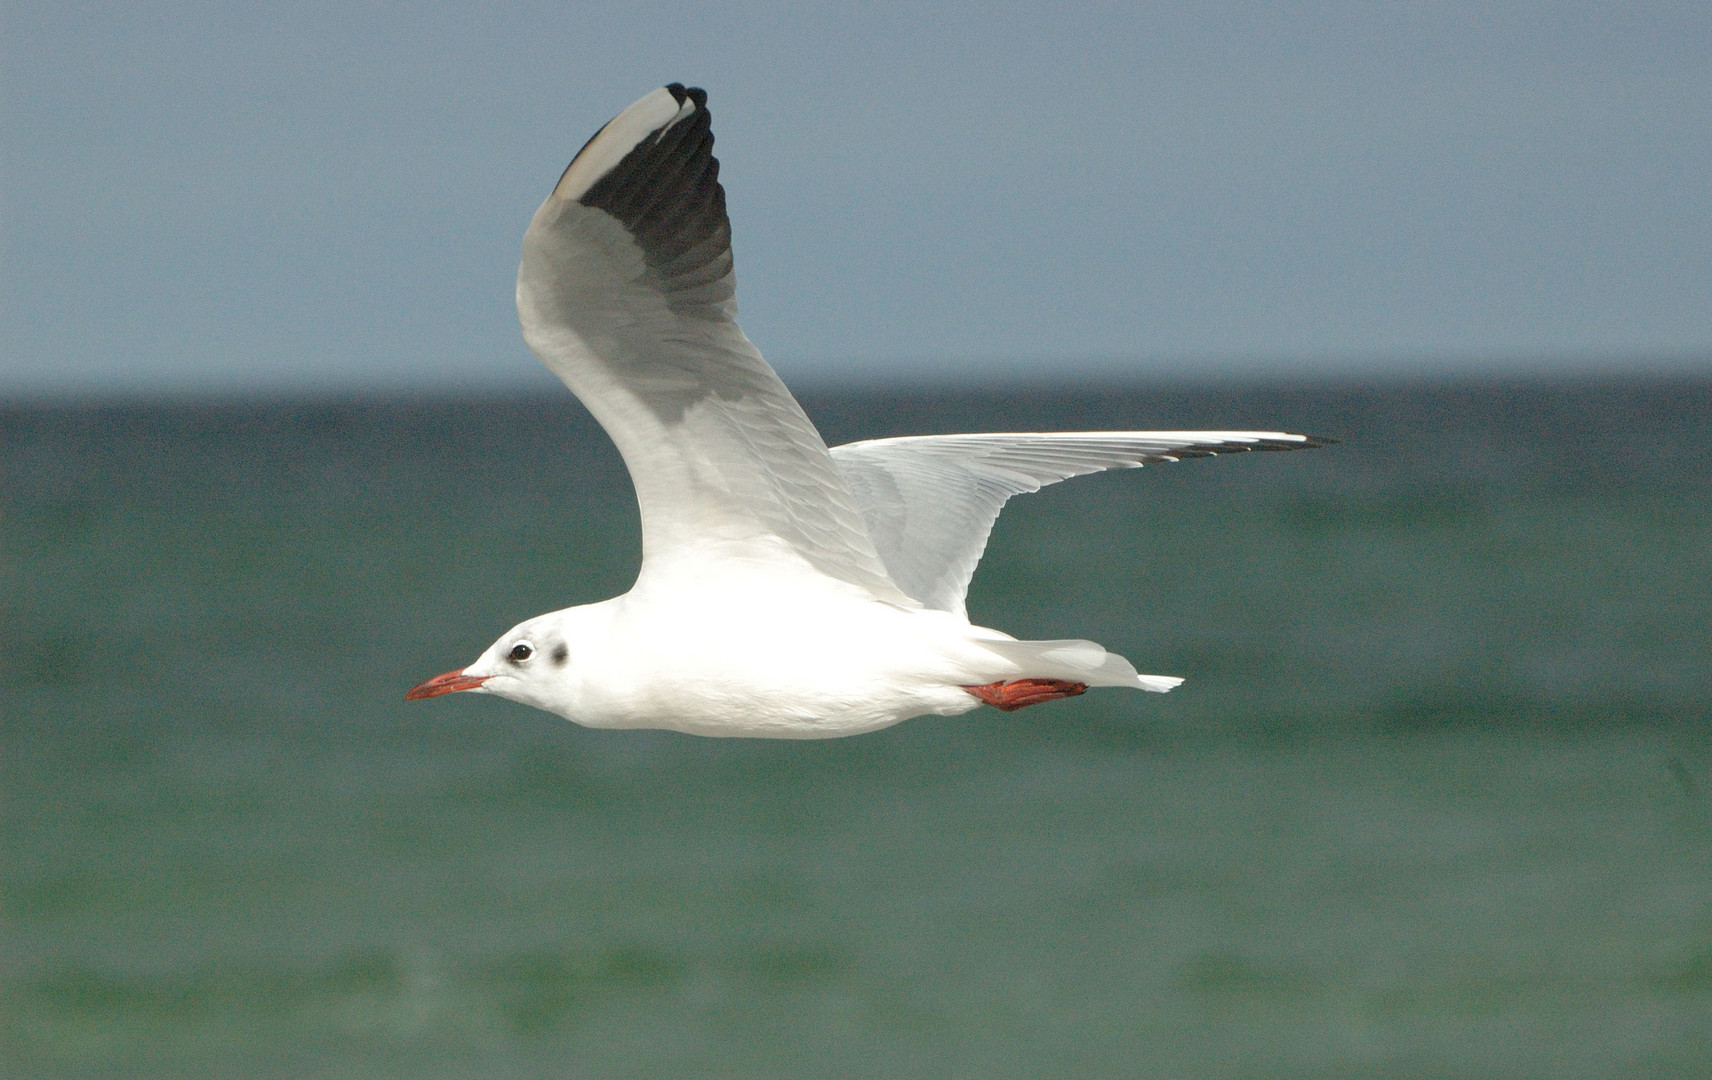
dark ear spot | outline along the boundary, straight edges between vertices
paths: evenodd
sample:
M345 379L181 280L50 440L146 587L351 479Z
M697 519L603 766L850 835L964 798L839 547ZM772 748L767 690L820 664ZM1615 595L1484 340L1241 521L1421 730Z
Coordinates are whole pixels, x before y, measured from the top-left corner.
M568 658L568 646L563 642L559 642L554 647L551 654L552 661L557 666L563 666L566 662Z

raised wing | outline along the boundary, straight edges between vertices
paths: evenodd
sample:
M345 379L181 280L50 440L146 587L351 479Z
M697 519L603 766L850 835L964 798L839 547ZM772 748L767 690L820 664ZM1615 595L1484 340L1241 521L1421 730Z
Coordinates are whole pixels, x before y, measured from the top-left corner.
M704 92L673 84L641 98L602 128L581 150L535 215L525 236L516 294L524 336L534 352L580 398L617 444L637 489L643 536L643 576L689 562L801 558L820 571L897 603L915 606L890 580L817 430L737 325L730 233Z
M1009 498L1072 477L1115 468L1248 451L1272 451L1319 447L1326 443L1307 436L1272 432L1181 432L1012 433L907 437L857 442L832 448L831 456L857 501L872 539L896 585L925 606L964 615L966 590L999 512Z

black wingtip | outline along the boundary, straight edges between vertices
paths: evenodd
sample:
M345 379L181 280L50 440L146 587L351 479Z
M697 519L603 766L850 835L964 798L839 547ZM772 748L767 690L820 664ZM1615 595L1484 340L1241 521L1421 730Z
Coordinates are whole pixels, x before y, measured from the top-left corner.
M707 97L705 90L695 87L687 87L683 84L673 82L665 87L672 95L678 104L682 105L687 98L698 108L705 108Z
M1253 449L1264 451L1287 451L1305 449L1314 449L1336 444L1339 440L1308 435L1302 435L1299 442L1295 439L1263 439L1251 445Z
M730 297L730 231L717 160L712 153L711 115L705 106L706 94L700 89L673 83L664 87L678 105L675 116L650 115L656 124L650 133L640 135L622 159L609 167L575 198L581 205L606 212L623 226L639 247L650 268L660 274L660 287L675 298L683 292L686 304L708 304Z

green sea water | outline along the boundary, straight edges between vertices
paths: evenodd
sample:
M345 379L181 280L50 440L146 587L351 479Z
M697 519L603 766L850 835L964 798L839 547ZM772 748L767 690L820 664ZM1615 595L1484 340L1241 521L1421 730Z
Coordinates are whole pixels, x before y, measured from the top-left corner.
M1026 637L1088 636L1185 685L1166 697L1108 690L1007 715L989 709L827 743L720 741L660 733L596 732L493 698L401 699L418 679L465 663L519 618L622 591L638 564L634 501L616 454L569 398L0 408L0 1073L8 1077L1705 1077L1712 1071L1712 381L1487 383L842 393L804 398L829 441L939 430L1277 426L1342 439L1326 450L1197 461L1076 480L1010 504L969 597L975 619Z

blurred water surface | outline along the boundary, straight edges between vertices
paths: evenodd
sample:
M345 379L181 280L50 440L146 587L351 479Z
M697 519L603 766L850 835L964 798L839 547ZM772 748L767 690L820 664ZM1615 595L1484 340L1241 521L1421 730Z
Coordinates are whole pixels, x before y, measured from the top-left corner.
M1706 1076L1712 1036L1712 382L1577 382L823 394L804 401L830 441L937 430L1283 426L1344 440L1320 452L1211 459L1074 481L1010 504L970 593L975 618L1024 637L1089 636L1187 685L1166 697L1106 691L1009 715L986 710L829 743L769 743L593 731L491 698L402 702L412 682L468 661L519 618L622 591L638 563L634 501L616 453L570 399L14 407L0 411L0 780L4 786L0 1054L16 1077L924 1076L1495 1077Z

